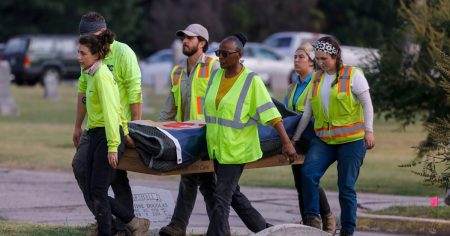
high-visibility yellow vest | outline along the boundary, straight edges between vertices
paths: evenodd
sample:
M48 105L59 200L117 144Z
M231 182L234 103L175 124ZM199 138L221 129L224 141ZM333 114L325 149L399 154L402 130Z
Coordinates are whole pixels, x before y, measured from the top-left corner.
M296 88L297 90L298 83L295 82L290 84L289 88L288 89L288 95L287 93L288 99L287 103L288 101L287 107L292 110L300 112L303 112L306 104L307 98L308 93L311 87L312 83L313 80L311 79L306 87L302 93L299 97L296 103L295 107L294 108L293 101L293 97L294 99Z
M215 61L214 59L205 55L203 58L201 63L198 63L191 73L195 73L192 79L191 88L191 96L189 120L204 120L203 110L204 98L210 75L213 65ZM171 91L173 94L177 110L176 120L179 122L183 121L182 107L181 102L181 80L183 73L184 68L180 65L175 65L171 72L171 84L172 86Z
M351 84L355 70L360 69L358 68L344 65L339 72L339 76L337 84L332 87L330 91L330 98L329 102L328 115L324 112L323 103L321 97L321 91L323 82L324 72L320 71L315 72L312 77L313 83L311 91L311 97L310 102L315 120L314 123L314 129L316 134L320 139L329 144L338 144L350 142L362 139L365 133L364 126L364 119L362 106L360 102L354 99L351 90Z
M224 73L224 69L219 69L215 71L215 75L211 78L205 98L205 107L206 137L209 157L217 159L220 164L241 164L254 161L262 157L258 132L257 123L266 125L272 120L281 116L271 99L270 95L260 77L245 67L244 70L236 80L234 84L216 107L216 97L219 90L221 80Z

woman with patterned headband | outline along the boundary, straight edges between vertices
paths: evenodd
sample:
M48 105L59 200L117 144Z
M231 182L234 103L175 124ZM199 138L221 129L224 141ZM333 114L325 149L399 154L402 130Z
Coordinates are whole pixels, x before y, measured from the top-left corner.
M297 76L294 82L289 85L288 92L284 100L285 106L292 110L303 113L309 91L312 85L312 80L311 78L316 69L315 56L313 46L308 42L300 46L296 51L294 55L294 68ZM319 187L320 209L320 213L322 217L323 230L331 234L334 234L336 227L336 222L334 214L331 211L326 195L323 189ZM294 178L295 186L297 190L300 211L303 222L305 220L304 205L301 181L302 177L301 174L302 165L291 165ZM297 144L300 144L298 148L300 153L306 153L309 147L309 141L303 140Z
M374 148L375 140L373 133L373 109L369 91L369 85L361 69L343 64L340 46L336 39L328 36L321 38L313 45L317 64L322 68L312 75L312 86L308 96L303 115L293 138L293 142L298 141L312 116L315 116L314 129L317 137L313 139L302 168L302 186L305 204L304 214L306 215L305 224L320 229L322 225L319 207L319 182L328 167L337 161L339 196L341 211L341 227L340 236L353 235L356 225L356 218L357 202L355 186L364 157L367 149Z

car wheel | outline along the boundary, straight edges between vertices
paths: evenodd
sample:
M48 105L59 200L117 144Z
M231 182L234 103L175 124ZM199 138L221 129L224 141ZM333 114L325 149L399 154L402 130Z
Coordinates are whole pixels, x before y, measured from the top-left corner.
M59 83L61 78L60 77L60 73L58 69L54 68L47 68L42 75L40 81L39 81L43 87L46 83L50 83L57 82Z
M25 82L21 79L16 78L11 82L14 82L16 85L21 86L25 84Z

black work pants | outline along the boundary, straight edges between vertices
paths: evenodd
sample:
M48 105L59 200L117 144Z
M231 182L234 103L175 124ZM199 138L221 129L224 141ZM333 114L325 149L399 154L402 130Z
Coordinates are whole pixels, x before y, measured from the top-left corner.
M89 198L92 202L92 206L95 213L95 217L98 223L98 235L110 235L111 231L112 213L121 220L126 223L130 222L134 218L134 214L115 199L108 196L108 189L115 174L116 170L109 165L108 158L108 149L105 128L95 128L88 131L89 146L88 151L87 179L89 184ZM124 144L125 142L122 129L120 129L121 143L118 149L118 158L124 153Z

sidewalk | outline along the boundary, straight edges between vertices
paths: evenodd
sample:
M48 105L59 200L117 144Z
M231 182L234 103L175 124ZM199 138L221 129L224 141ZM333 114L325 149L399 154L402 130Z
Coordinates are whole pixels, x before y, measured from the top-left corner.
M23 221L42 223L72 225L84 225L94 222L94 218L85 205L80 191L72 175L67 173L36 172L32 171L0 168L0 220ZM253 204L270 223L275 224L298 223L300 219L296 191L291 189L264 188L250 187L242 187L241 191L251 200ZM394 205L429 205L429 199L421 197L408 197L374 194L358 194L359 210L360 219L366 219L363 209L379 209ZM208 220L201 194L198 194L197 202L187 231L197 233L204 233L208 224ZM177 195L178 187L178 182L174 181L139 179L132 179L131 184L135 186L143 186L170 190L175 201ZM250 233L233 211L230 217L230 225L234 233L246 235ZM338 196L336 192L326 192L334 215L339 215L339 209ZM358 231L355 235L385 235L378 233L366 233Z

